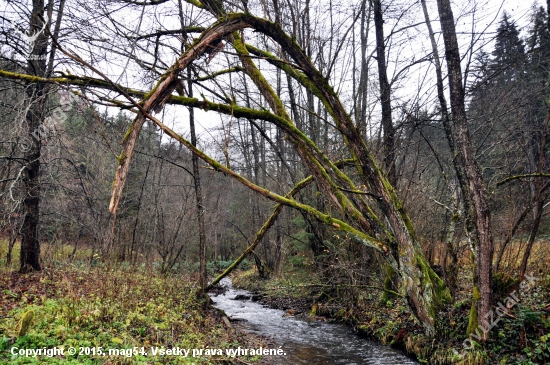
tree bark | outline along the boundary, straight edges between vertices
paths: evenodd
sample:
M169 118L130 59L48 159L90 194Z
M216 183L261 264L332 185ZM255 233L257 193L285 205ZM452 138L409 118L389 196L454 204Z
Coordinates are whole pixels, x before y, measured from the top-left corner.
M205 230L204 213L203 200L200 176L198 156L194 154L192 156L193 176L197 207L197 215L199 230L199 248L200 270L200 287L203 294L206 290L207 286L206 247L206 239ZM194 119L194 108L189 108L189 113L191 142L193 146L197 147L197 142ZM188 89L189 97L193 97L191 68L188 68Z
M382 112L383 142L384 167L385 167L389 182L395 187L397 183L397 178L395 166L395 130L392 119L391 102L391 90L387 75L385 49L385 41L383 27L384 24L381 0L372 0L376 38L376 48L381 104Z
M544 199L542 195L545 188L542 184L541 178L536 179L535 187L536 191L534 200L536 204L535 209L535 217L527 246L523 255L522 261L520 265L519 276L520 281L524 280L528 262L540 225L542 216L544 209ZM550 106L548 106L546 116L544 123L544 129L540 134L540 147L538 152L537 171L539 174L543 174L543 169L545 157L545 142L547 138L548 130L548 124L550 120Z
M531 230L529 240L526 248L523 254L522 260L520 265L519 274L519 280L524 281L527 268L528 261L533 247L538 230L540 226L543 209L544 201L541 197L540 190L540 186L537 195L537 201L535 211L535 217L532 229Z
M56 20L55 27L53 37L57 42L60 31L61 21L63 14L65 4L66 0L60 0L58 11L58 15ZM53 42L51 47L51 51L50 51L47 69L47 75L50 76L53 70L54 62L55 58L56 48L57 47L55 42ZM51 21L51 15L50 18L50 23ZM50 3L53 4L53 1Z
M23 203L25 211L21 232L20 272L41 271L40 254L40 244L38 234L39 221L40 187L39 177L40 171L41 141L37 133L44 119L45 91L45 85L41 83L35 83L26 88L27 96L31 105L26 116L27 138L30 148L23 154L27 164L22 176L26 194ZM41 31L35 42L27 64L27 74L44 77L46 69L47 35ZM34 34L42 29L45 11L43 0L34 0L30 23L30 33Z
M6 256L6 267L10 268L11 264L11 263L13 248L16 242L18 235L17 231L10 229L10 234L8 246L8 250Z
M467 189L472 199L473 211L465 212L472 215L475 225L475 234L474 251L475 259L474 296L475 308L472 306L471 320L468 330L470 334L478 325L485 329L485 315L491 311L492 297L491 287L492 277L493 237L491 223L491 215L487 200L487 194L480 168L476 160L468 129L468 123L465 108L465 94L462 82L462 75L459 50L456 33L453 14L449 0L437 0L438 8L444 40L449 80L451 108L455 130L457 147L467 183ZM488 338L488 331L484 331L484 339ZM477 317L477 321L472 320Z
M469 193L468 186L465 176L463 167L460 163L459 156L459 152L456 146L455 136L449 115L448 106L444 91L443 75L438 48L426 5L426 0L421 0L421 3L431 43L436 74L438 99L440 105L442 122L452 156L453 165L458 181L460 188L463 207L463 212L466 212L466 231L469 238L474 231L474 223L471 214L467 214L471 211L471 197ZM447 248L451 261L446 271L446 280L454 297L457 290L458 258L456 249L453 245L453 237L449 234L447 238ZM461 218L459 212L453 212L448 233L454 233L454 229L457 219ZM451 191L456 189L450 187Z

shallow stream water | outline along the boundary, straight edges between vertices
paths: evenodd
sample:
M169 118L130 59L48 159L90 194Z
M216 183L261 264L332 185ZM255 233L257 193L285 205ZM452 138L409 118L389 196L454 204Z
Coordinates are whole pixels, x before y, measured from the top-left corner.
M400 352L389 347L376 344L355 334L347 327L343 325L314 320L299 316L294 317L284 316L284 311L269 308L250 300L234 300L237 295L252 296L250 292L233 288L229 279L224 279L221 284L229 288L225 293L212 297L215 307L223 310L232 321L236 321L237 325L246 331L271 338L274 344L270 348L277 348L281 347L285 354L281 356L270 356L274 364L286 364L330 365L334 364L359 365L405 365L418 363Z

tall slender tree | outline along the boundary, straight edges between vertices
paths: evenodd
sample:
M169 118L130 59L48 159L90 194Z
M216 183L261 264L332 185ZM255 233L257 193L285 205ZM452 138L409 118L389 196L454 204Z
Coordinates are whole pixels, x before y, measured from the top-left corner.
M382 112L382 117L381 121L383 132L383 152L384 166L388 175L388 179L393 186L397 186L397 175L395 165L395 145L396 133L392 118L391 95L391 89L387 74L386 52L384 32L384 24L382 2L381 0L372 0L373 6L373 13L376 37L376 56L378 67L378 76L380 91L380 96Z
M465 103L465 94L462 79L461 61L454 20L450 0L437 0L438 9L445 46L445 54L448 72L452 118L455 130L455 139L465 177L466 188L472 200L471 210L467 212L475 224L474 248L475 268L472 309L468 331L472 332L479 326L485 328L486 315L491 311L492 299L492 262L494 246L491 222L491 214L487 199L487 193L483 177L474 152L468 126ZM484 339L488 337L488 331L484 331Z
M204 293L208 284L207 271L206 240L205 223L202 188L201 184L199 164L199 160L197 155L192 155L193 178L197 211L197 218L199 233L199 284L202 292ZM190 107L189 110L189 122L191 139L191 143L196 147L197 143L194 108ZM193 76L191 66L187 70L187 76L188 80L187 85L187 93L190 98L193 98ZM179 16L183 39L186 40L187 36L185 29L182 1L178 0L179 10ZM184 49L184 41L182 47L182 52Z

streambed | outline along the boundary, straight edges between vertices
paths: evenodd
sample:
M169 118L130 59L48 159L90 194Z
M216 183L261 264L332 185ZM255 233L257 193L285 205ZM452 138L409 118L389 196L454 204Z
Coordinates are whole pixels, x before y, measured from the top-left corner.
M295 316L297 317L286 316L284 311L266 307L250 299L240 300L234 300L238 296L253 297L250 292L233 288L230 279L224 279L220 283L228 288L227 292L212 297L216 307L224 311L236 325L246 331L271 338L274 344L271 348L277 348L281 347L286 355L282 356L270 356L274 364L287 365L303 364L314 365L331 365L335 364L358 365L405 365L418 363L398 351L387 346L380 345L356 335L347 327L343 325L314 320L307 317Z

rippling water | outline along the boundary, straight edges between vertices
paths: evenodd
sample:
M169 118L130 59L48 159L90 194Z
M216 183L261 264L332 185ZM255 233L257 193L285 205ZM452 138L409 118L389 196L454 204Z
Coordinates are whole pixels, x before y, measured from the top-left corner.
M395 365L419 364L398 351L386 346L381 346L356 335L348 328L342 325L311 320L306 317L283 317L284 311L268 308L250 300L234 300L235 296L240 294L251 295L248 291L232 289L230 280L223 279L222 284L230 288L225 294L212 297L216 307L223 310L233 320L240 319L245 321L239 323L239 327L251 332L272 338L276 346L282 346L286 356L271 357L276 364L290 364L326 365L337 364Z

